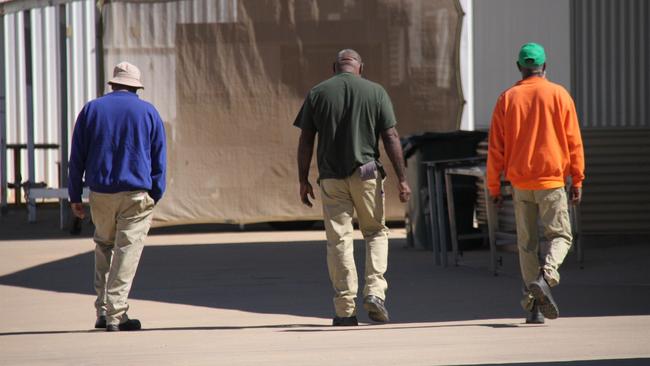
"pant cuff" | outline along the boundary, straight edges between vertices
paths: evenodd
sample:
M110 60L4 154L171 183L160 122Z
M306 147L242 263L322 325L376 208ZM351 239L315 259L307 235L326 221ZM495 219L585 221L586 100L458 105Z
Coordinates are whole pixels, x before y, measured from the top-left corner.
M533 310L532 309L534 305L534 298L531 293L526 293L521 301L521 305L524 310L529 312Z
M554 268L544 267L543 270L544 278L550 287L554 287L558 285L560 281L560 276L558 272Z

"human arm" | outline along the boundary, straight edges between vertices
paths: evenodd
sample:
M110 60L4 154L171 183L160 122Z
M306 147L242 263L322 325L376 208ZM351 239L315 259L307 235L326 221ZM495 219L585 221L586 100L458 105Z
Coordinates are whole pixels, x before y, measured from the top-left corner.
M302 129L299 139L297 156L300 190L300 196L302 203L309 207L313 206L309 199L310 195L313 200L315 198L312 187L309 181L309 172L313 153L316 131L309 129Z
M407 202L411 195L411 190L406 179L403 154L402 148L400 142L398 133L395 127L391 127L384 130L381 133L382 140L387 154L392 164L398 179L399 198L401 202Z
M575 205L579 205L581 201L582 197L582 187L580 187L572 186L570 190L570 197L571 203Z
M73 133L71 145L71 150L68 167L68 193L72 211L75 216L82 219L86 216L81 199L83 188L83 178L85 170L85 164L87 153L87 147L85 135L85 129L86 107L84 107L77 117Z
M487 183L490 196L495 204L501 205L503 198L501 194L501 175L504 170L505 163L504 159L505 153L505 139L503 125L505 116L503 102L504 104L504 97L502 94L497 102L493 112L489 134L487 168Z
M309 207L313 207L308 197L315 198L312 187L309 181L309 173L314 147L315 137L318 130L315 125L312 108L311 97L311 91L306 97L296 118L293 125L301 129L301 133L299 138L297 154L297 158L300 189L300 198L303 204Z
M151 147L150 151L151 155L151 171L152 187L149 194L156 203L162 198L166 187L166 139L164 125L161 118L158 113L154 110L152 114L154 120L152 132Z
M378 99L378 122L377 126L381 136L384 147L393 167L398 179L398 186L399 198L401 202L407 202L410 198L411 194L411 190L406 179L403 154L398 132L395 127L396 123L396 119L391 101L385 89L381 88Z
M71 204L70 204L72 212L74 216L80 219L84 219L85 217L85 210L83 206L83 203L79 202L71 202Z
M566 135L569 151L569 155L570 161L569 166L572 179L572 186L570 191L571 195L570 197L571 201L574 205L578 205L581 201L582 195L582 184L585 178L584 171L584 151L577 115L573 101L571 99L565 117L565 127Z

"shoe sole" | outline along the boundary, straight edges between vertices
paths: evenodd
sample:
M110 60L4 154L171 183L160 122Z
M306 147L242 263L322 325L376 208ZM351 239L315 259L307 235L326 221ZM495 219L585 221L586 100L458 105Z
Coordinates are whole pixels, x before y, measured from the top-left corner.
M377 322L385 323L389 321L389 317L386 309L382 309L382 307L377 304L373 302L364 302L364 307L368 312L369 318L374 321Z
M358 321L355 316L351 319L347 318L338 318L338 317L333 319L332 326L358 326Z
M340 323L334 324L333 322L332 326L337 327L345 327L358 326L358 323Z
M527 319L525 322L527 324L544 324L545 322L544 320L538 321L532 321Z
M107 327L106 330L108 332L124 332L135 331L139 331L142 329L140 328L127 328L111 327Z
M541 286L535 283L529 285L529 289L534 297L540 311L544 316L546 318L551 319L555 319L559 317L559 310L557 306L554 302L545 292L541 287Z
M106 331L110 332L123 331L137 331L141 330L141 324L139 320L135 319L130 319L128 322L117 325L109 325L106 327Z

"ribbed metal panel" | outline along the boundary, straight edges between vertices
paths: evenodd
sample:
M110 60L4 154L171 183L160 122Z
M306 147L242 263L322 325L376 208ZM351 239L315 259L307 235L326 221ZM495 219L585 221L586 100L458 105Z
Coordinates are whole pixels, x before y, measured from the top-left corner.
M586 178L583 189L583 201L580 207L580 229L583 234L623 234L650 233L650 129L630 128L583 129L582 136L585 150L586 170ZM511 200L506 200L499 212L499 232L515 233L516 225L514 219L514 208ZM485 223L485 205L480 195L477 204L477 218L480 223ZM479 147L479 154L487 155L487 143L481 143ZM511 240L499 240L498 244L514 242Z
M51 31L55 26L55 8L35 9L31 11L32 47L33 77L34 124L35 142L40 143L56 143L59 133L57 126L59 118L58 114L59 104L57 85L57 64L56 47L46 47L56 43L56 32ZM47 151L38 151L35 156L36 181L58 182L57 164L59 152L52 150ZM21 143L25 139L16 141Z
M58 6L41 7L45 5L65 2L33 2L32 7L3 7L3 12L14 8L15 12L3 14L5 54L3 71L5 76L4 91L6 106L4 113L6 120L6 143L11 144L26 143L28 139L27 118L28 97L33 98L34 114L34 142L59 144L61 140L59 128L60 122L60 82L67 85L68 137L70 141L76 116L86 102L98 96L95 0L65 1L67 64L67 78L63 81L59 75L58 44ZM207 23L235 21L237 16L237 0L194 0L161 2L115 1L106 5L110 10L105 25L106 36L105 46L108 51L104 73L104 81L111 77L112 65L123 59L127 59L143 67L146 75L154 75L156 69L170 69L166 67L155 67L160 63L175 63L174 46L177 23ZM48 187L58 187L59 176L58 167L60 152L53 150L45 151L37 150L35 156L35 182L46 182ZM144 94L145 98L156 100L156 93L173 93L174 80L160 78L156 82L152 77ZM31 44L33 85L27 87L26 53L25 44ZM8 182L15 181L12 151L8 151L7 158L6 177ZM27 152L23 150L21 169L22 181L28 180L28 161ZM127 19L128 27L116 29L110 22L114 18ZM175 118L175 103L160 111L168 118ZM28 17L31 36L28 43L25 38L25 21ZM14 202L13 190L8 193L9 202ZM146 26L153 23L153 29Z
M28 142L28 98L33 99L34 143L60 144L61 100L68 100L67 109L68 138L71 134L76 114L87 101L96 97L96 89L95 4L93 0L69 2L65 6L65 14L67 21L67 80L60 77L59 52L66 52L59 48L59 26L60 8L53 6L36 8L3 15L5 52L4 67L4 86L6 98L6 107L4 111L6 119L6 140L8 144L23 144ZM60 161L60 152L55 150L36 150L34 165L35 171L34 182L45 182L48 187L58 187L59 183L58 165ZM13 150L7 152L7 182L15 182ZM28 180L28 154L24 149L21 154L21 173L23 182ZM61 82L66 83L68 92L66 98L61 99ZM27 53L31 54L31 70L27 70L26 57ZM8 194L9 202L14 202L13 189ZM31 72L31 84L26 76Z
M29 2L34 8L23 6L3 7L3 38L5 47L4 70L4 81L5 108L2 112L6 121L6 143L11 144L26 143L28 139L27 106L28 97L33 98L34 114L34 142L60 144L61 100L67 101L67 136L70 140L76 116L86 102L96 97L98 88L96 34L96 3L92 0L77 1ZM127 59L151 71L157 70L156 64L175 62L173 54L175 43L175 25L179 23L207 23L236 21L237 15L237 0L191 0L167 2L117 1L108 3L114 16L128 20L128 28L108 31L104 46L109 52L103 81L108 80L114 63L123 59ZM53 150L45 151L37 150L35 156L35 182L46 182L48 187L58 187L60 152ZM58 47L59 28L59 7L42 5L65 3L67 63L67 77L62 80L59 71L58 52L66 52ZM149 93L165 93L175 82L160 77L157 81L152 78L144 94L145 100ZM11 183L15 181L13 154L10 150L7 155L6 180ZM32 85L27 86L26 53L25 44L30 44ZM22 151L21 173L23 182L28 179L28 164L27 151ZM170 118L175 118L175 105L169 105L162 112ZM67 86L66 98L60 99L61 82ZM112 29L111 19L107 18L104 29ZM8 202L14 202L13 190L8 191ZM24 39L26 26L31 31L29 40ZM153 17L153 28L147 28L149 17ZM105 89L100 85L99 90Z
M22 12L14 14L5 15L5 44L8 51L5 55L6 105L6 117L7 121L6 130L6 136L7 144L11 144L20 142L26 143L26 91L25 68L24 25L24 15ZM14 164L11 150L7 155L8 160L7 169L8 182L14 182ZM23 160L24 163L21 170L24 177L27 175L27 167L26 160Z
M650 106L648 102L650 95L650 45L648 41L650 37L650 3L646 0L573 0L572 5L573 43L573 88L578 112L582 126L592 128L625 127L650 127Z
M584 183L584 199L581 208L581 226L584 233L650 233L650 129L625 128L610 128L608 129L593 129L583 131L586 160L586 179Z

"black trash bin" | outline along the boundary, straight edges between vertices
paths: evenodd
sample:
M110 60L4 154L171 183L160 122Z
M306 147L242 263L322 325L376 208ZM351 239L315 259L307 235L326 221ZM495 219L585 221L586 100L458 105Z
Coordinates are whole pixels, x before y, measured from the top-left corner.
M406 218L407 242L410 246L423 249L432 249L432 242L429 218L429 197L427 183L426 168L422 163L428 161L458 159L476 157L478 144L487 138L487 132L481 131L453 131L455 132L440 133L430 132L406 137L402 140L406 164L407 178L412 190L412 197L407 206ZM456 224L459 233L473 233L478 231L473 226L474 207L476 200L476 178L467 176L452 176ZM459 243L460 249L467 249L480 246L482 242L481 238L474 240L465 240ZM448 218L445 210L444 217Z

